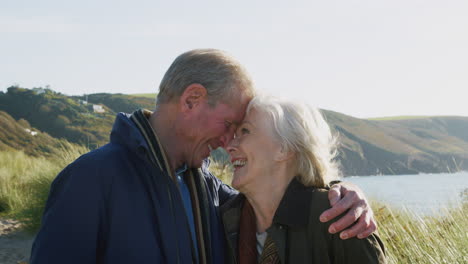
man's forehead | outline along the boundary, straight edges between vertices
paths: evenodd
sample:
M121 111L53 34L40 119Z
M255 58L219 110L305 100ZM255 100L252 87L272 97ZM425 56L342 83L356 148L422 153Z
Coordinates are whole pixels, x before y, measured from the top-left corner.
M226 118L230 120L227 120L233 123L238 123L242 121L243 120L246 108L246 105L240 104L241 103L236 104L232 103L222 103L219 108L221 114L225 115L225 119Z
M231 120L233 123L240 124L244 118L247 107L250 100L238 100L237 102L233 102L227 105L232 112L233 114L232 120Z

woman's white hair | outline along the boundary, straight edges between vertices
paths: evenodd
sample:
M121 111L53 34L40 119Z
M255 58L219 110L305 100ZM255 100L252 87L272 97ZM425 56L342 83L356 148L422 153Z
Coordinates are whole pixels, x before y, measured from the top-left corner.
M340 175L337 162L335 161L336 151L336 139L332 134L329 126L318 109L299 102L263 95L257 95L249 104L247 108L247 114L254 109L265 114L269 120L272 128L274 137L280 142L281 146L284 151L292 151L295 155L295 166L298 180L303 184L307 186L324 187L332 180L337 179Z

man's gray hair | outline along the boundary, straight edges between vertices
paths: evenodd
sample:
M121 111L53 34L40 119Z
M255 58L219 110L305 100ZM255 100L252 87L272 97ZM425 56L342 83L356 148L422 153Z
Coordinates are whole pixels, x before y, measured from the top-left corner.
M214 49L196 49L184 53L178 56L167 71L161 82L158 95L156 101L157 104L167 103L180 97L188 86L195 83L203 85L207 91L208 97L208 103L213 106L220 101L227 101L242 92L251 98L254 94L253 83L249 75L242 65L236 60L223 51Z
M336 139L332 134L329 126L318 109L306 105L306 104L264 95L257 95L249 104L247 108L247 114L254 109L265 114L270 122L274 138L280 143L283 151L292 151L295 155L295 167L298 180L303 184L307 186L324 187L331 181L338 178L340 174L337 163L334 159L336 155Z

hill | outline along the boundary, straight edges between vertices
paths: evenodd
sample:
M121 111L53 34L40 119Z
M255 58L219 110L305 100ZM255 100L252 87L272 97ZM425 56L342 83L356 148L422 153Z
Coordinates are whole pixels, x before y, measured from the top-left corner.
M0 110L7 112L16 119L25 119L34 127L49 134L54 137L59 138L64 138L71 142L93 147L105 144L107 142L109 130L112 124L113 114L109 112L108 108L85 103L48 89L37 88L31 90L18 87L11 87L7 89L7 93L0 93Z
M468 170L468 117L420 117L372 120L360 119L335 112L323 110L324 115L333 129L339 136L341 144L339 151L339 158L345 175L406 174L448 172L453 172L461 170Z
M21 119L17 121L6 112L0 111L0 151L22 151L28 155L37 157L40 156L51 157L57 155L65 147L70 147L70 143L68 141L61 139L57 139L52 137L46 133L40 131L30 125L28 121Z
M27 120L32 126L57 138L62 138L74 143L80 144L92 149L103 145L107 143L114 119L117 112L131 112L141 107L150 109L154 108L154 99L116 94L91 94L87 96L87 102L84 97L72 96L67 96L53 91L49 89L40 88L28 89L13 86L8 88L6 93L0 92L0 110L6 112L14 118Z
M339 136L340 143L338 160L342 163L343 175L405 174L451 172L462 170L468 170L468 117L431 117L427 116L387 118L359 119L344 114L326 110L322 110L323 114L335 133ZM47 133L56 138L62 138L72 142L80 144L92 149L107 143L116 112L125 112L130 113L139 108L153 109L155 100L152 96L144 97L140 95L109 94L105 93L86 95L88 97L68 96L43 88L26 89L18 87L10 87L6 93L0 93L0 111L4 111L20 122L28 122L31 126ZM225 153L218 151L213 155L216 160L226 162Z
M84 100L88 99L87 100L88 103L99 104L105 105L115 113L122 112L131 113L136 110L140 108L150 109L154 109L155 105L155 101L156 95L150 96L153 94L132 95L132 96L121 94L98 93L96 94L90 94L86 96L73 96L72 98Z
M157 93L146 93L144 94L131 94L131 96L140 97L148 98L153 99L155 99L157 95Z

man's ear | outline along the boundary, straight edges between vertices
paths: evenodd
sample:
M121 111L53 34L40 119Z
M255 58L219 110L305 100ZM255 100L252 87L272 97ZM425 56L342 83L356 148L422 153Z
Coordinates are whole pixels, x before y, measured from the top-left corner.
M194 83L195 84L190 84L184 91L180 97L179 102L180 107L183 112L189 111L200 105L205 99L206 101L207 93L207 92L204 86L200 84Z

